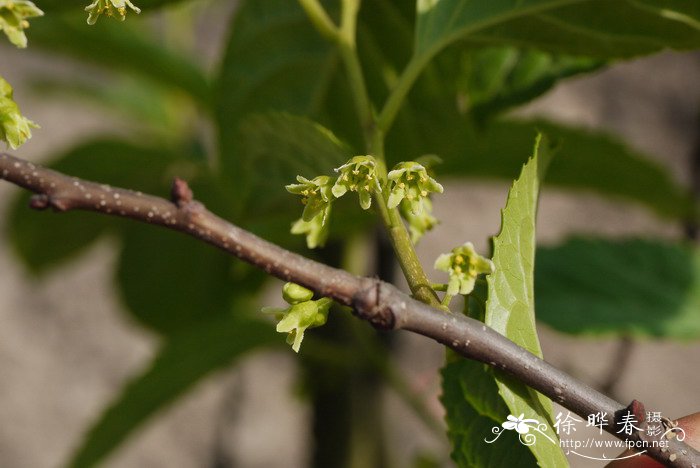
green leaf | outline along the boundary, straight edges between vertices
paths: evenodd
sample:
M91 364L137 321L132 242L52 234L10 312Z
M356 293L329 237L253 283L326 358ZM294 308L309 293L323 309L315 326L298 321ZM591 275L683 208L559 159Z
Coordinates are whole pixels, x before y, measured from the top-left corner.
M231 35L224 58L218 85L217 114L223 168L230 177L235 177L245 155L238 145L238 128L244 116L254 113L273 111L282 111L303 116L317 116L321 110L332 82L336 77L339 66L337 52L334 46L323 40L314 29L298 3L285 0L272 0L266 1L248 0L241 3L231 26Z
M46 97L58 100L65 105L70 105L79 100L92 105L134 124L135 130L146 139L160 137L168 143L184 141L191 135L191 111L182 99L174 100L170 89L149 81L130 78L112 80L107 87L104 83L72 77L68 79L42 76L31 80L31 89L42 98Z
M141 323L165 334L170 334L188 327L194 323L207 320L212 317L228 314L235 284L231 275L231 260L229 256L202 242L179 233L164 230L158 227L136 225L126 227L116 277L123 299L131 312Z
M546 53L532 49L521 49L513 47L490 47L464 51L459 47L460 54L456 58L461 64L460 77L465 109L481 122L490 116L531 100L552 88L558 81L578 74L590 72L599 69L605 62L590 58Z
M447 433L453 449L451 455L458 467L528 467L536 465L536 460L528 448L519 441L517 432L500 430L502 423L506 421L509 410L499 393L493 370L484 364L462 358L448 349L446 364L441 371L442 379L442 392L441 401L446 412ZM485 312L486 286L478 283L465 302L465 313L475 319L483 321Z
M684 339L697 339L700 335L700 253L689 246L654 240L627 239L621 240L574 238L559 246L538 249L535 287L538 319L558 330L574 334L613 334Z
M660 7L659 2L622 0L613 2L605 0L494 0L487 2L476 2L469 0L418 0L418 16L415 40L415 54L423 62L453 41L462 39L490 45L505 44L533 47L546 51L604 58L620 58L652 53L667 47L678 49L692 49L700 45L700 10L692 0L665 0Z
M298 2L283 0L243 0L231 24L231 32L218 81L217 116L223 167L230 177L235 177L241 159L245 156L239 145L237 128L247 115L277 111L310 118L329 129L356 148L364 146L362 130L358 125L353 102L337 48L323 39L313 27ZM358 37L361 59L366 66L368 92L375 103L384 99L393 84L391 77L396 75L410 55L410 50L404 46L411 39L413 7L412 1L375 0L363 3L358 20ZM338 2L328 2L331 16L336 16Z
M101 21L89 28L85 23L85 18L64 17L59 15L49 15L32 27L32 38L35 45L53 52L58 52L119 71L127 71L149 79L153 81L184 92L193 98L205 109L210 109L211 95L211 87L201 68L183 55L175 51L164 48L158 42L139 31L137 27L128 22L110 21Z
M241 123L238 139L242 154L238 171L236 187L242 191L240 198L251 197L250 208L257 213L271 211L281 199L299 201L284 189L287 184L295 183L295 176L300 175L311 179L320 175L334 175L333 169L346 162L353 154L353 150L326 128L306 118L283 113L252 114Z
M30 194L24 192L14 200L6 226L10 242L22 263L32 273L38 275L44 274L53 268L70 259L86 249L112 226L110 220L103 216L82 212L56 213L50 211L44 212L38 212L29 208Z
M227 314L184 330L168 338L149 368L126 385L120 396L110 405L89 432L79 448L74 454L68 466L75 468L95 466L114 450L134 431L157 412L164 409L209 374L229 365L244 353L258 346L275 344L278 340L272 327L266 324L245 320Z
M192 326L197 323L228 314L232 301L239 299L242 293L255 294L267 277L262 271L234 259L230 255L185 234L156 227L130 223L124 227L122 239L123 243L116 271L116 280L124 302L135 318L141 323L163 334L170 335ZM196 199L205 205L208 209L224 218L230 218L232 210L226 191L220 187L216 179L201 173L200 178L194 178L190 184Z
M532 454L518 439L517 432L504 430L497 440L490 444L486 442L494 439L496 435L492 432L492 428L500 428L509 413L508 408L498 393L499 390L493 375L485 365L478 362L459 358L451 354L448 364L442 369L442 392L441 401L446 411L446 421L448 428L448 434L453 450L451 455L458 467L491 468L504 467L532 467L538 465ZM537 444L548 444L548 440L538 440ZM556 466L552 463L544 466Z
M538 196L541 180L551 157L547 142L538 134L533 156L523 168L520 176L510 189L506 206L502 212L501 232L493 239L495 273L487 276L488 298L486 305L485 321L487 325L537 356L543 357L536 330L535 319L534 287L535 225ZM526 419L535 419L542 423L548 424L545 433L554 441L559 440L552 428L552 404L545 396L500 372L495 375L500 394L514 417L524 413ZM529 447L542 466L568 466L568 462L558 444L544 441Z
M567 189L592 191L608 197L642 204L662 217L685 220L695 218L697 210L689 191L678 183L666 168L642 153L629 148L616 138L605 133L579 129L551 123L543 120L525 121L501 120L480 129L469 127L466 122L452 124L453 128L444 133L441 141L429 136L429 144L445 163L437 169L447 176L463 175L471 177L512 179L517 175L518 167L526 161L529 153L524 149L537 130L544 132L556 142L559 156L553 161L548 171L547 184Z
M13 201L6 227L10 241L24 264L33 272L39 274L71 258L88 247L101 235L119 226L118 221L110 217L93 213L78 212L56 213L50 211L38 212L28 208L29 194L22 193ZM63 154L50 167L65 173L95 181L144 191L165 193L167 189L166 175L168 166L176 159L175 155L161 148L155 149L139 146L123 141L103 139L85 143Z

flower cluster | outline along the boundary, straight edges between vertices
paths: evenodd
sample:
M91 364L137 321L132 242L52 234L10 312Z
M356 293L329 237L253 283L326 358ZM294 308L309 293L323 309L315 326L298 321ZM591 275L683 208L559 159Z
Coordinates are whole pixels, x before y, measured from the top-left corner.
M13 99L13 90L9 83L0 76L0 140L5 141L12 149L16 149L31 137L31 128L39 127L32 121L21 115L19 108Z
M308 248L313 248L324 245L329 233L328 220L333 200L341 197L348 192L357 192L361 208L366 210L371 207L372 197L382 193L383 187L388 189L387 208L392 209L399 208L403 217L408 221L412 242L417 243L424 233L434 227L439 222L432 215L432 203L429 197L430 193L442 193L444 188L429 175L427 168L439 159L435 156L426 156L421 159L425 164L415 161L398 163L387 176L387 180L381 180L377 172L377 162L372 156L363 155L354 157L336 169L338 177L319 176L311 180L297 175L297 183L285 186L289 192L302 196L302 202L305 206L302 218L293 223L291 233L296 234L305 234Z
M27 45L27 39L24 30L28 28L29 24L27 18L42 16L43 12L30 1L26 0L0 0L0 28L5 34L12 44L20 48L25 48Z
M465 295L471 293L474 288L476 279L479 274L493 274L495 267L492 261L477 254L471 242L468 242L463 245L455 248L449 253L443 254L438 257L435 263L435 269L447 272L449 275L449 281L445 295L452 296L459 294Z
M332 189L332 193L336 198L340 198L348 191L358 192L361 208L365 210L370 209L373 193L382 191L376 172L376 163L373 157L369 156L355 156L347 163L335 169L339 176Z
M94 25L100 15L105 14L106 16L118 18L119 20L124 21L127 11L127 6L138 14L141 10L139 8L132 4L130 0L96 0L85 8L85 11L89 13L87 24Z
M285 308L266 307L262 309L263 313L275 314L278 320L276 331L282 333L287 333L287 343L291 345L293 350L298 353L306 330L312 328L325 325L332 300L327 298L322 298L318 300L312 300L313 292L299 285L292 283L286 283L283 288L283 298L290 306Z

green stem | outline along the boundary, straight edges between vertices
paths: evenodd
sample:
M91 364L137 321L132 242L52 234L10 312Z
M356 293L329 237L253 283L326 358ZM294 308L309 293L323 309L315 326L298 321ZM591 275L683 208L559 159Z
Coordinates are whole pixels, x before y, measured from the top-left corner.
M400 76L398 81L388 98L377 120L377 126L379 130L386 134L392 125L407 95L415 81L428 63L439 49L434 52L427 51L419 55L413 56Z
M361 0L342 0L341 27L337 28L317 0L298 0L312 22L321 33L338 44L341 56L348 74L348 78L369 153L373 155L377 162L377 174L380 181L387 181L387 171L384 153L384 128L376 122L369 97L356 48L356 20ZM396 208L389 209L387 205L388 194L375 194L376 203L402 270L414 297L423 302L435 307L441 308L440 302L430 284L415 251L408 232ZM425 64L413 59L402 76L398 85L387 102L382 113L388 121L387 129L411 86Z
M361 333L358 328L353 327L352 331L360 348L370 364L381 374L388 385L416 415L427 428L441 441L445 441L445 430L443 425L439 419L432 413L426 404L425 399L413 390L412 387L393 363L386 351L380 347L376 340L371 337Z
M441 304L443 307L448 308L451 301L454 296L449 294L445 294L441 303Z
M422 302L437 308L442 308L437 296L433 290L418 258L410 237L397 209L388 209L385 197L381 194L375 194L376 203L382 220L387 230L393 248L396 253L400 266L414 297Z
M353 95L353 99L367 147L371 146L375 122L371 104L367 92L359 60L353 45L347 43L343 41L339 45L339 50L347 71L349 84Z
M381 368L379 368L390 387L414 413L419 418L426 428L430 430L437 439L441 441L445 439L445 428L438 418L435 417L426 404L423 398L413 390L409 384L403 376L391 363L385 361L377 365Z
M340 54L348 74L349 83L367 147L372 146L373 133L375 126L374 114L356 48L356 22L360 4L360 0L343 0L342 4L340 32L337 37Z
M300 4L305 11L310 20L322 36L334 42L338 40L339 34L339 30L330 18L323 7L318 0L298 0Z

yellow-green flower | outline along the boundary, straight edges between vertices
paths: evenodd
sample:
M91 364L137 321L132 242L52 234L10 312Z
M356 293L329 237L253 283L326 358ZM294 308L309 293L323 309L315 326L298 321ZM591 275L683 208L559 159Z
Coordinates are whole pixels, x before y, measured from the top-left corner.
M282 333L287 333L287 343L291 345L293 350L298 353L306 330L324 325L327 319L332 300L327 298L322 298L318 300L312 300L313 292L299 285L292 283L286 283L283 288L283 297L290 306L286 308L280 308L266 307L262 309L263 313L275 314L278 320L276 331Z
M472 242L468 242L463 245L455 248L450 253L442 254L437 258L434 268L449 273L449 281L445 295L453 296L459 293L463 295L471 293L474 288L476 279L479 274L492 274L495 270L495 266L491 260L476 254Z
M84 8L89 14L87 21L87 24L94 25L100 15L105 14L106 16L118 18L120 20L124 22L128 7L139 15L141 10L139 8L132 4L130 0L96 0L91 4Z
M0 76L0 140L5 141L13 150L22 145L27 139L31 138L31 128L39 128L36 124L22 115L21 114L18 106L13 99L13 90L9 83Z
M411 212L415 215L420 215L424 206L422 202L431 193L443 193L443 186L429 176L425 167L417 162L413 161L398 163L388 175L390 195L388 201L388 208L396 208L404 199L409 203Z
M424 234L428 231L433 229L439 222L432 214L432 203L429 197L425 197L420 200L421 205L420 214L414 214L411 208L411 204L407 200L403 200L400 205L400 210L402 215L408 223L412 243L417 244Z
M33 2L26 0L0 0L0 28L5 34L12 44L20 48L25 48L27 45L27 39L24 32L29 26L28 18L43 16L43 12L35 6Z
M327 176L319 176L311 180L305 178L301 176L297 176L298 184L291 184L286 186L287 191L294 194L303 196L302 202L305 206L303 214L303 220L309 222L320 213L324 212L333 199L331 190L334 180ZM325 224L326 219L322 220Z
M313 249L317 247L323 247L327 240L329 233L329 224L327 221L330 215L331 209L331 204L327 204L323 210L317 214L309 221L305 221L303 217L293 223L291 229L291 233L297 235L306 235L306 241L308 249Z
M332 193L338 199L348 191L353 191L358 193L361 207L366 210L371 206L371 201L373 192L381 192L381 188L376 173L376 163L373 157L369 156L355 156L345 164L334 170L340 174L332 189Z

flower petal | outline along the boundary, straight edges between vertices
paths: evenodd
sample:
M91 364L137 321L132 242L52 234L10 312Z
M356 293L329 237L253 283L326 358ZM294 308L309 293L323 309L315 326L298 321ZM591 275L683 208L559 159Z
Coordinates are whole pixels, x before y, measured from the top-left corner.
M449 272L451 265L451 259L452 255L447 253L441 255L435 260L434 268L441 271Z
M339 181L333 186L332 190L332 194L337 198L339 198L343 196L347 191L347 187Z
M367 191L363 190L359 192L360 205L363 210L365 210L369 209L371 205L372 197L370 193Z
M389 198L387 204L388 208L392 209L399 205L400 203L403 199L405 195L403 191L403 190L398 189L400 190L393 191L390 193Z

